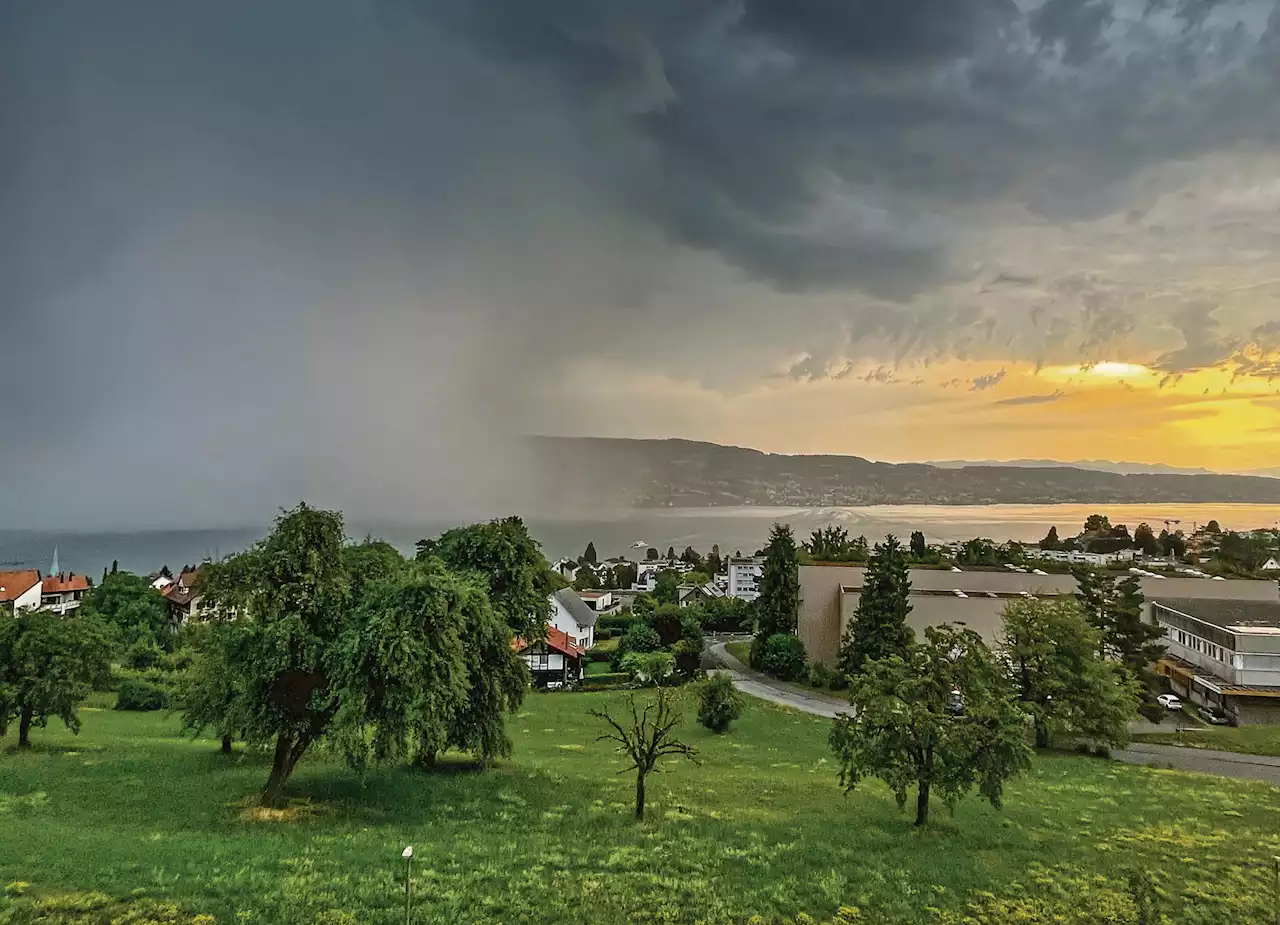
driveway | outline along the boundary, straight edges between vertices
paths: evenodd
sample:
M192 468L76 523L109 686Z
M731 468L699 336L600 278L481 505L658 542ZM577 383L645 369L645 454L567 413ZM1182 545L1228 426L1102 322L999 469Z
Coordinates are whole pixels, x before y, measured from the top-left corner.
M1280 758L1249 755L1211 750L1134 742L1128 748L1112 751L1112 758L1130 764L1210 774L1236 779L1261 781L1280 787ZM712 644L707 651L707 661L729 673L736 688L754 697L811 714L828 717L851 712L851 707L847 702L776 681L750 669L727 652L724 642Z
M709 649L710 661L719 666L719 670L728 672L736 688L753 697L812 714L831 718L851 711L850 704L846 701L768 678L744 665L725 650L725 643L712 643Z

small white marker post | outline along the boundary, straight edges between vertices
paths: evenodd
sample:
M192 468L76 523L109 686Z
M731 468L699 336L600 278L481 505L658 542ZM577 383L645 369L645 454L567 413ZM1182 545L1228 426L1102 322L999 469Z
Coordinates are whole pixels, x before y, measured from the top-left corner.
M411 921L411 870L413 854L413 848L411 845L405 847L402 853L402 857L406 862L405 897L406 895L406 916L405 921L406 925L410 925Z

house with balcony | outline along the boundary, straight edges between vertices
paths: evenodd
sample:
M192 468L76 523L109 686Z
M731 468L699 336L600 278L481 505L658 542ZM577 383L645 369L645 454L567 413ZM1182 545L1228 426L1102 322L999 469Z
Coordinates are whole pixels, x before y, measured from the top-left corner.
M59 573L43 577L42 582L40 606L64 616L77 610L81 605L84 596L88 594L91 587L87 576L70 573Z
M1146 604L1151 620L1164 630L1167 654L1157 662L1156 671L1167 678L1175 691L1193 702L1220 710L1236 725L1280 724L1280 601L1171 598L1154 598Z
M566 635L574 645L584 652L595 645L595 628L599 614L585 599L586 592L580 594L569 587L555 592L549 598L550 609L548 627Z
M522 657L529 669L533 686L539 688L569 686L581 680L584 674L584 649L567 634L554 626L548 625L546 629L545 639L530 641L521 638L512 640L512 649Z

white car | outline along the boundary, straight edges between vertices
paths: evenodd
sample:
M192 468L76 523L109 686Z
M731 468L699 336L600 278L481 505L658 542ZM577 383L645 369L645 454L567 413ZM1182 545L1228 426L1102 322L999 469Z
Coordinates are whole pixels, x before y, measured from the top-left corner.
M1180 699L1175 695L1166 693L1158 696L1157 699L1158 703L1167 710L1178 711L1182 709L1182 705Z

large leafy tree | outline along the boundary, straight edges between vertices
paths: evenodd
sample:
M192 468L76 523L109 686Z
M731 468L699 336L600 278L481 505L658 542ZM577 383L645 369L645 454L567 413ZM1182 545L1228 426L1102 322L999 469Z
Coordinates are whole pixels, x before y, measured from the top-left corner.
M358 602L363 598L366 588L374 582L391 577L405 568L406 558L393 546L385 541L366 537L362 542L345 546L342 551L342 562L347 574L348 590L351 602Z
M471 751L486 761L511 753L502 718L520 704L528 680L524 664L510 648L511 630L491 607L483 586L475 577L453 574L436 558L418 562L370 586L338 644L331 666L339 707L333 723L335 741L354 765L402 758L432 765L440 751L451 747Z
M679 597L680 574L676 571L671 569L664 569L657 575L653 594L657 602L664 605L676 605Z
M1075 572L1078 586L1075 596L1089 620L1099 632L1099 652L1117 659L1136 677L1142 677L1149 665L1163 655L1162 631L1157 625L1142 621L1142 609L1145 599L1139 580L1133 576L1127 576L1118 583L1114 575L1098 569L1082 569Z
M841 784L848 793L865 777L879 777L893 792L902 808L912 787L916 790L916 825L927 823L931 797L935 792L951 807L974 787L996 807L1000 806L1005 781L1029 766L1030 748L1026 740L1027 716L1020 707L998 663L976 633L944 625L927 629L925 643L911 645L905 655L867 663L850 688L854 714L836 717L829 741L839 760Z
M1138 686L1121 666L1100 657L1098 633L1075 601L1026 599L1010 602L1004 610L1002 647L1011 684L1018 692L1019 700L1033 717L1037 747L1049 747L1056 736L1064 736L1121 746L1128 742L1127 724L1136 714L1139 701Z
M95 682L106 677L110 667L111 644L109 628L92 616L62 617L46 610L33 610L0 619L0 736L7 734L8 725L17 720L20 748L30 747L30 732L33 726L45 727L50 717L59 717L73 733L78 733L80 724L75 707L89 692Z
M905 620L913 608L910 602L911 582L904 552L896 537L889 535L883 544L877 544L867 566L858 606L842 640L839 659L841 670L850 675L856 674L869 661L905 655L915 636Z
M242 635L229 668L236 676L229 687L235 691L234 701L228 703L228 714L241 721L244 738L252 744L274 744L273 763L262 800L265 806L282 802L285 785L301 757L326 734L339 704L329 673L331 654L343 631L349 607L349 584L343 561L343 524L341 514L314 509L304 504L280 515L271 534L247 551L204 568L199 584L206 601L218 612L243 615Z
M113 629L121 646L127 648L137 643L155 644L167 649L172 645L172 635L169 631L168 604L162 595L150 585L147 579L129 572L113 570L86 596L80 609L82 616L97 617Z
M762 640L778 633L792 634L796 631L799 600L799 565L798 550L791 527L785 524L773 524L765 551L759 584L759 596L756 602L759 626L757 640Z
M514 517L452 529L435 540L422 540L417 545L419 561L436 556L451 570L472 573L481 577L485 583L492 606L517 636L529 639L541 638L550 612L549 596L554 587L549 568L537 542L532 538L522 520Z
M848 534L847 529L834 526L828 526L813 531L809 540L803 546L813 559L819 561L840 561L848 559L852 548Z

